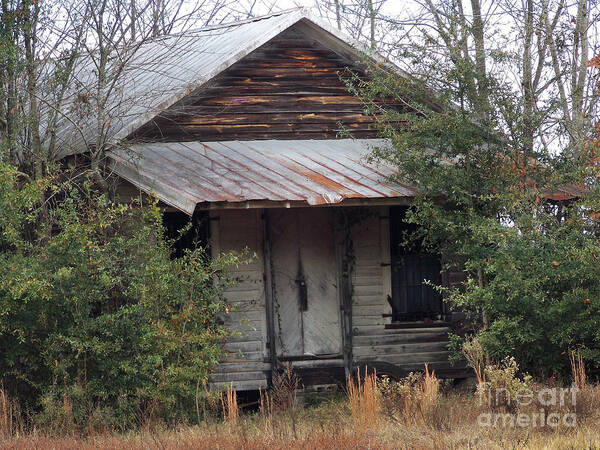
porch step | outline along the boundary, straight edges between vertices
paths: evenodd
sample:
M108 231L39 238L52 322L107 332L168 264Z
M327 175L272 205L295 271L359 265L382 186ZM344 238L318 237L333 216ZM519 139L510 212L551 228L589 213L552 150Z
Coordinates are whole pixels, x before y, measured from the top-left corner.
M448 327L450 323L443 321L408 321L404 322L395 322L385 325L385 329L399 329L422 328L429 328Z
M389 355L401 354L424 353L439 352L443 352L447 354L447 340L442 341L409 343L403 344L378 345L358 346L353 346L353 353L356 358L363 356L378 356L385 357Z
M450 327L430 327L408 328L386 328L380 325L381 326L362 327L358 327L355 329L354 336L388 335L416 334L427 333L436 333L445 334L450 331Z
M426 332L416 332L388 333L364 335L360 335L354 336L352 341L354 346L385 345L422 342L434 342L443 340L447 341L447 336L448 330L441 328L434 331Z

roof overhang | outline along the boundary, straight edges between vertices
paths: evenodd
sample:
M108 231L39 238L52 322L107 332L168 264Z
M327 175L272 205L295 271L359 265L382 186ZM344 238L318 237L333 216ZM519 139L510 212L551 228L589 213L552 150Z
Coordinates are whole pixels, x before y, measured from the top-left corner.
M137 144L113 150L109 155L111 166L115 173L145 192L155 195L163 202L191 215L195 209L288 207L375 204L406 204L418 192L411 186L390 182L388 178L396 172L390 165L369 161L368 156L374 148L389 145L384 139L340 139L336 140L270 140L248 141L153 143Z

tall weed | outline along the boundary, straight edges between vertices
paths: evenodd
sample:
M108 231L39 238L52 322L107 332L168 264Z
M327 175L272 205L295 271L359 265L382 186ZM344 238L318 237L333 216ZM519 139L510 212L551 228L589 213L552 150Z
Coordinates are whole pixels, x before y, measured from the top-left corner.
M378 422L381 408L381 394L377 386L377 381L376 372L368 374L365 366L364 376L361 377L360 369L357 373L356 381L350 377L347 379L347 390L348 404L354 421L360 430L363 430L374 427Z

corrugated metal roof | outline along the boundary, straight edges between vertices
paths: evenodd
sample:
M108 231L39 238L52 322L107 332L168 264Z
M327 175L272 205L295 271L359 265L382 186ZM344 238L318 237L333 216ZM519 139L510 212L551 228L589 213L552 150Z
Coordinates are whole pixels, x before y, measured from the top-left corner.
M106 108L107 126L107 140L111 143L124 138L160 113L178 102L218 74L292 25L302 20L337 38L338 45L355 51L359 60L360 52L369 52L373 59L386 63L380 56L371 52L363 45L316 18L302 7L254 19L157 38L144 43L134 50L117 55L109 63L108 72L123 68L117 79L116 88L109 94ZM84 104L80 101L89 91L93 99L95 93L97 76L95 63L89 55L80 59L75 66L73 79L70 84L73 88L63 110L68 111L59 122L57 128L57 148L62 148L60 157L86 150L87 146L94 145L97 134L96 112L92 102Z
M366 158L374 147L389 145L382 139L342 139L337 140L282 140L153 143L136 144L126 149L115 150L109 154L115 172L145 191L153 193L165 202L189 214L193 212L197 203L210 202L234 203L265 200L279 202L285 201L304 202L308 205L335 204L351 198L361 198L365 199L411 197L417 193L414 188L386 181L395 171L388 165L367 162Z
M571 200L585 196L588 190L585 186L580 186L572 184L565 184L567 185L562 185L552 190L546 190L541 193L541 197L545 198L552 201L562 201Z

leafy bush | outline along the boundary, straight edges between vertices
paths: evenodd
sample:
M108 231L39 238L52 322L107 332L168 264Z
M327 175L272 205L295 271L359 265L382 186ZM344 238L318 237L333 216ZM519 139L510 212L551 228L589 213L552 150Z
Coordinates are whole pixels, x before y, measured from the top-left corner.
M385 73L379 75L375 68L376 80L368 82L354 80L351 84L369 106L375 98L392 97L407 105L402 111L392 110L376 114L382 136L392 143L373 149L372 158L384 160L398 169L392 180L420 188L406 219L418 229L410 238L420 241L430 252L443 255L447 271L463 266L466 283L462 286L439 286L449 303L468 314L482 349L490 359L497 361L514 355L520 368L542 378L554 376L569 377L569 356L570 350L580 350L594 376L600 375L600 335L597 324L600 307L600 195L597 130L588 130L590 139L577 142L577 154L553 154L542 146L526 150L519 139L512 141L504 134L507 127L519 128L519 123L506 124L501 113L513 101L502 85L495 86L490 101L491 110L479 117L459 84L436 95L434 108L421 99L412 100L416 81Z
M519 393L529 389L532 385L532 378L528 375L521 377L518 376L519 368L514 358L505 358L500 364L492 364L485 367L485 381L478 385L479 394L483 397L487 396L488 404L493 410L502 409L514 412L517 406L514 400L518 398Z
M225 275L229 265L243 263L242 257L231 254L211 260L203 248L190 249L180 258L170 258L170 241L164 237L159 208L155 205L117 204L94 192L85 184L66 192L56 191L61 200L41 218L40 191L50 188L42 183L23 182L14 168L3 164L0 168L0 297L0 379L7 390L31 409L44 411L39 420L70 420L81 427L91 417L106 417L110 426L125 428L138 424L145 418L159 417L169 420L186 420L196 414L196 400L212 366L218 361L226 331L216 320L216 316L229 310L220 294L233 281ZM57 405L72 405L60 412L51 410ZM49 226L40 226L43 219Z

